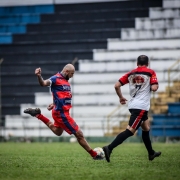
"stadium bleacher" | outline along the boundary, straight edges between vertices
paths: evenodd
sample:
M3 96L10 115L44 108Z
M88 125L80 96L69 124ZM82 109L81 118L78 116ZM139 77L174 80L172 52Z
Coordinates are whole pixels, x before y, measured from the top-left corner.
M30 106L34 107L39 106L46 115L50 118L50 113L46 111L47 104L51 102L51 97L49 93L49 89L40 87L34 74L34 69L41 66L43 73L43 77L47 78L61 70L64 65L71 62L76 58L80 59L75 65L77 72L71 81L74 95L73 100L73 108L72 113L79 124L83 127L86 125L89 129L84 134L88 136L97 135L103 136L103 130L91 130L94 128L102 126L108 113L109 113L118 105L118 101L114 92L113 85L121 75L135 66L136 58L141 54L147 54L151 59L151 67L156 69L161 84L160 90L164 89L167 83L166 71L168 67L176 61L179 54L179 50L180 46L179 41L179 17L178 13L180 6L174 5L167 0L151 0L145 1L141 0L119 1L85 3L44 5L4 7L0 7L0 52L1 56L4 60L2 66L2 114L8 123L17 118L21 124L25 120L35 122L34 119L23 114L23 109ZM128 87L122 90L127 94ZM29 131L30 135L38 134ZM19 136L24 133L22 132L17 135ZM39 122L34 123L39 126ZM162 65L163 61L167 62ZM91 125L96 122L96 125Z

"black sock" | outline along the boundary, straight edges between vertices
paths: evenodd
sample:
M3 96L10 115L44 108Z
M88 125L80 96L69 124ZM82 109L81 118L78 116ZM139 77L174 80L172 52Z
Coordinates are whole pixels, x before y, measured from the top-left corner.
M142 139L144 143L149 155L153 155L154 153L154 149L153 151L151 141L149 135L149 131L142 131Z
M111 151L125 140L129 137L133 135L133 134L130 130L126 129L126 130L117 135L117 136L109 146L108 147L110 151L111 149Z

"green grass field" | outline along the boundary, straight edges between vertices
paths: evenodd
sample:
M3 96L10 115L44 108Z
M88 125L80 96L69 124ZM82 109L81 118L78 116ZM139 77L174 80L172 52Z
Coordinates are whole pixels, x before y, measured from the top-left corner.
M180 180L180 143L172 144L153 144L154 149L162 151L162 155L151 162L147 158L147 153L142 143L125 143L115 149L111 157L111 162L107 163L105 160L95 161L76 143L71 144L69 143L0 143L0 180L131 180ZM89 143L93 148L105 145L104 143Z

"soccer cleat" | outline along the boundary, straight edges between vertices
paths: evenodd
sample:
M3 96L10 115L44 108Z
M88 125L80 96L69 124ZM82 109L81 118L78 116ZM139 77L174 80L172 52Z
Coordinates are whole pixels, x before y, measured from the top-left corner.
M24 113L29 114L32 116L37 116L35 115L41 114L41 110L38 108L32 109L34 108L27 108L29 109L25 109L24 112Z
M104 146L103 148L104 154L105 152L105 157L107 162L110 162L110 156L112 152L112 151L109 150L108 146Z
M155 158L160 156L161 154L161 152L154 152L154 154L153 155L149 155L149 160L151 161Z

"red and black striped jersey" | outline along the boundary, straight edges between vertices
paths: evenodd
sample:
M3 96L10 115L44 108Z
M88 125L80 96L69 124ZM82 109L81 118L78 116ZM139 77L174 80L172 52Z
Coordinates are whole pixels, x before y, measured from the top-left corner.
M55 105L55 110L68 110L72 107L71 103L72 97L70 84L61 73L58 72L57 74L53 76L49 79L51 82L51 91L53 96L53 100Z
M143 67L138 67L127 73L119 79L119 82L123 85L129 83L130 96L131 98L129 101L128 105L129 109L140 109L148 111L150 107L150 103L151 91L150 89L152 84L158 84L158 82L156 74L154 70L150 69L145 66L141 66Z

